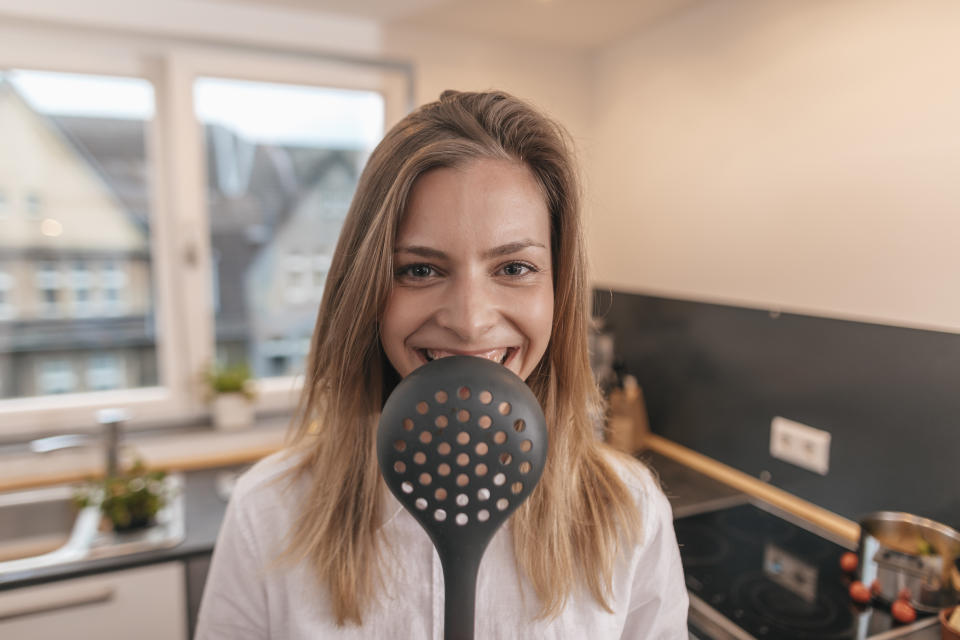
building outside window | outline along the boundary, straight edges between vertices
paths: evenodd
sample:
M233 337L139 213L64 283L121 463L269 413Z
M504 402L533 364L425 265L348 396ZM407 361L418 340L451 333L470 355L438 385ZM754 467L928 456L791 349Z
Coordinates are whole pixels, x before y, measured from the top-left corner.
M153 115L153 88L141 78L25 70L0 70L0 166L4 166L4 193L11 220L15 202L28 220L43 220L42 224L10 225L0 231L0 254L10 281L0 288L0 319L15 313L19 322L7 326L0 344L0 373L6 382L0 389L0 399L100 389L152 386L157 384L157 367L149 213L149 165L145 136ZM131 369L138 375L129 378L118 363L137 362ZM14 290L22 303L12 310Z
M302 85L254 82L202 76L194 84L195 112L204 126L207 159L209 239L215 267L216 352L219 358L248 364L259 378L301 374L332 253L364 162L383 133L385 106L383 96L377 92Z

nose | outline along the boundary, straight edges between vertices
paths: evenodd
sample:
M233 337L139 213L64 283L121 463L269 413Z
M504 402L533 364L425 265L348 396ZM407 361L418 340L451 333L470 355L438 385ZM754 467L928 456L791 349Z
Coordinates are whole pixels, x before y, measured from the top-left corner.
M451 281L436 317L439 324L445 329L453 333L464 343L476 343L495 325L499 316L494 286L481 274L462 274Z

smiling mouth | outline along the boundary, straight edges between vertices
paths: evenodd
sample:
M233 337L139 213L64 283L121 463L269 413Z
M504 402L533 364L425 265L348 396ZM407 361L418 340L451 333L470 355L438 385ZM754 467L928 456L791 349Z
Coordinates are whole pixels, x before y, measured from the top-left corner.
M452 356L461 355L465 355L483 358L504 365L511 359L514 353L518 350L517 347L504 347L506 348L493 349L485 351L475 351L471 352L459 351L452 351L437 349L416 348L416 352L427 362Z

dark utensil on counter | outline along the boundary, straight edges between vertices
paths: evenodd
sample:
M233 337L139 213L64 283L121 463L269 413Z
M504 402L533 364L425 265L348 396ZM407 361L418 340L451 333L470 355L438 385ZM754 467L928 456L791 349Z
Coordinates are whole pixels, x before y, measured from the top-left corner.
M445 607L444 636L446 640L471 640L474 636L475 588L480 561L491 538L514 510L528 497L541 477L546 457L548 440L545 418L534 394L522 380L500 364L476 357L452 356L427 363L402 380L386 401L379 424L377 438L378 459L386 485L431 537L442 563L445 585Z
M931 613L960 602L960 575L957 568L957 559L960 555L960 532L938 522L907 513L883 511L867 515L860 521L861 531L859 547L861 579L865 585L875 585L878 597L890 603L903 595L916 610Z

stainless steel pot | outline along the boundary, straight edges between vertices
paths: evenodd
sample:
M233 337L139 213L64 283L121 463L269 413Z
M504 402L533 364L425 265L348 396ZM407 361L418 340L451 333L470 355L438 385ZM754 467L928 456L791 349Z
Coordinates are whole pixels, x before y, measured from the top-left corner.
M933 612L960 602L960 572L958 572L957 559L960 555L960 532L940 523L907 513L882 511L870 514L862 519L859 547L861 581L872 587L880 598L892 602L903 594L917 611Z

